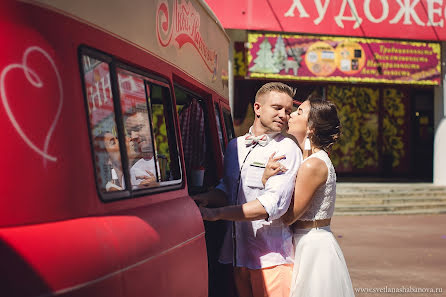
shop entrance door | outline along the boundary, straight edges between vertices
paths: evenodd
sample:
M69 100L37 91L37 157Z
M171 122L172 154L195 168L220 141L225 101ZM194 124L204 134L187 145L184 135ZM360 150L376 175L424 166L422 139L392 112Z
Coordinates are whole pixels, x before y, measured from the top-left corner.
M414 93L412 97L412 106L413 108L411 113L412 127L413 134L412 135L412 171L414 177L428 181L432 181L433 175L433 149L434 129L433 124L434 120L433 116L433 100L434 96L432 90L421 90Z

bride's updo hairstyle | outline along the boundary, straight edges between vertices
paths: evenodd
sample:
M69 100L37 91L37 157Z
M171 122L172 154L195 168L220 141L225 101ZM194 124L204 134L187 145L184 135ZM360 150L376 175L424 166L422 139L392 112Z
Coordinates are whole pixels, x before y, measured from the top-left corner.
M341 127L337 112L336 105L332 102L317 96L311 95L308 98L310 105L310 109L308 119L308 126L312 132L309 136L311 142L314 146L327 152L329 152L333 144L339 139L341 132Z

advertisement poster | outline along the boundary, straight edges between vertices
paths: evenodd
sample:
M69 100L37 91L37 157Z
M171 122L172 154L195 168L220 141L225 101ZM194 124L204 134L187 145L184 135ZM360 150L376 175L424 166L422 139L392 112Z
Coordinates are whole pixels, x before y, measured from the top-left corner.
M318 81L356 82L432 85L439 85L441 76L440 53L440 44L436 43L416 42L410 42L357 38L313 36L268 34L249 34L248 37L247 76L253 78L269 78Z

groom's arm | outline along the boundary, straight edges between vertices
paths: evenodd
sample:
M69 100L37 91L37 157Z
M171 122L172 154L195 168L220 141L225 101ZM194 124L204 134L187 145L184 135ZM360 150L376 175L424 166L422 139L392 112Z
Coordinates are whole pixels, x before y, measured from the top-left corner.
M264 219L268 218L268 213L260 202L257 199L252 201L245 203L241 205L236 205L218 208L206 208L200 207L200 211L204 220L213 221L219 220L240 221L252 221L257 220Z
M225 192L217 188L208 192L199 194L192 196L192 199L197 202L198 206L213 207L222 207L228 205L227 197Z
M285 214L289 207L294 190L296 175L302 160L302 155L300 150L292 140L288 139L287 142L282 145L282 149L277 152L276 155L285 155L286 159L278 161L288 170L286 172L272 176L268 180L265 185L265 190L263 194L256 199L262 204L268 215L267 220L273 220L278 219Z

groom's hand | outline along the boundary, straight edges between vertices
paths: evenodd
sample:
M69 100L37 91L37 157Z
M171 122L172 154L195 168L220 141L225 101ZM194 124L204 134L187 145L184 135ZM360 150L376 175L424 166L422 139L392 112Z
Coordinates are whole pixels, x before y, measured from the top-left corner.
M197 194L199 195L191 196L191 197L197 204L200 207L204 207L208 206L209 202L209 197L205 196L207 195L203 195Z

